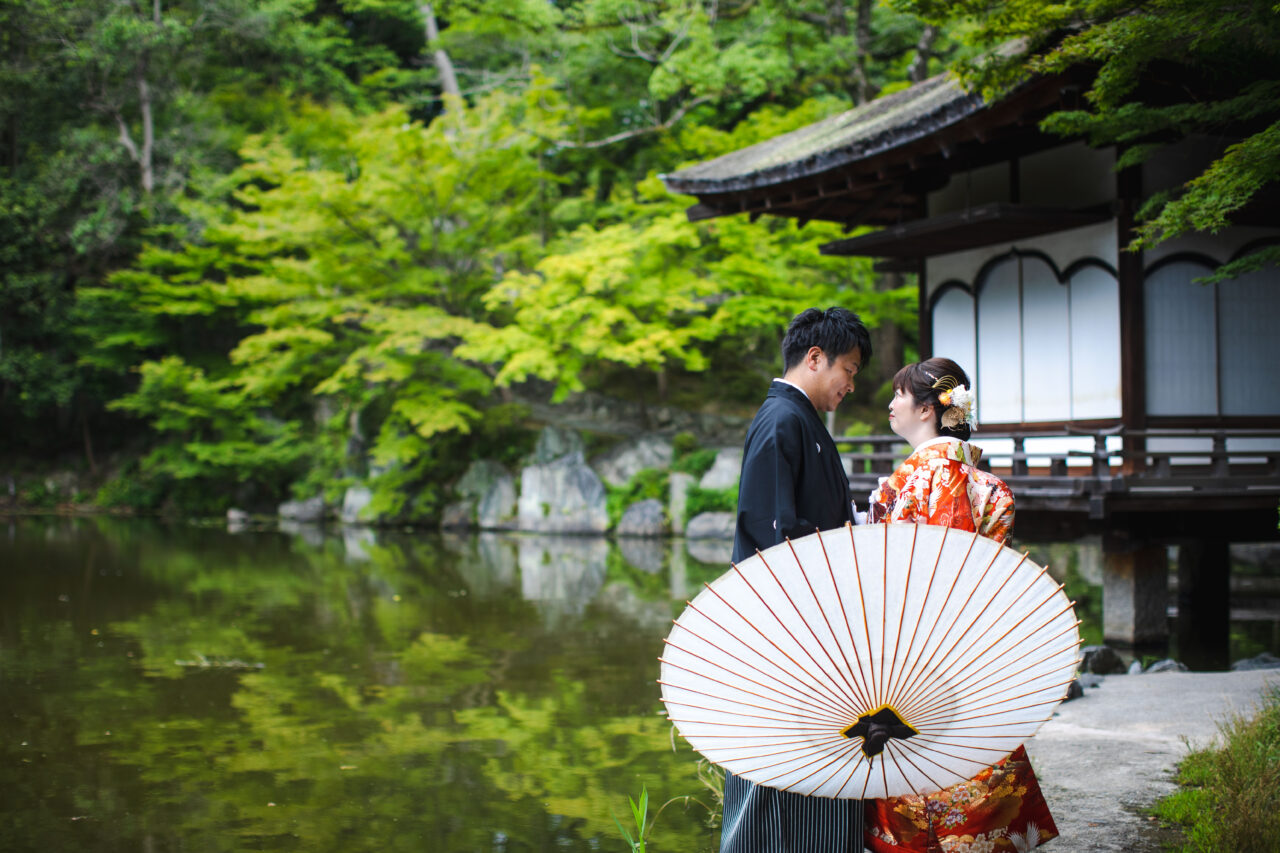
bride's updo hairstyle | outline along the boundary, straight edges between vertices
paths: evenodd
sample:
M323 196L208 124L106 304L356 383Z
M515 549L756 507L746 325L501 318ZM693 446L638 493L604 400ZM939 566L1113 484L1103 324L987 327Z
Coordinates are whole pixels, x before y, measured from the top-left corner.
M947 358L935 357L922 362L905 365L893 377L893 388L910 394L918 405L932 406L935 419L935 426L939 435L968 441L972 432L972 388L969 377L957 363Z

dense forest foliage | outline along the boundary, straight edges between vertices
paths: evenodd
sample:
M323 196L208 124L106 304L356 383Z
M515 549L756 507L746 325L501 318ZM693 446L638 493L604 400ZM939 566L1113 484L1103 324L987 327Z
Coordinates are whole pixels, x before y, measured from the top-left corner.
M956 66L994 95L1017 76L1086 61L1101 66L1089 109L1053 117L1054 128L1144 156L1154 146L1228 116L1256 119L1256 131L1179 197L1154 200L1143 241L1219 226L1277 176L1276 63L1278 25L1272 4L1201 2L934 3L923 0L250 0L2 0L0 77L0 417L5 465L19 474L43 463L83 469L99 504L206 513L323 492L334 498L350 481L369 480L384 513L411 521L432 518L469 458L515 456L527 448L525 402L589 390L624 398L747 414L776 363L779 327L800 307L843 302L874 324L914 330L913 283L875 274L864 260L820 257L816 246L842 233L836 227L729 218L691 224L656 175L772 137ZM1171 58L1210 69L1230 90L1247 67L1248 84L1228 98L1143 105L1133 83L1145 67ZM1017 38L1035 51L991 64L992 47ZM862 404L874 400L884 369L858 389Z

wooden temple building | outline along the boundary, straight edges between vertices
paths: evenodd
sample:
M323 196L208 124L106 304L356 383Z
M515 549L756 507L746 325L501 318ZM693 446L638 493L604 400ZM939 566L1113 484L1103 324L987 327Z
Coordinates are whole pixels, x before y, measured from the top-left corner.
M1227 543L1276 540L1280 479L1280 272L1273 267L1214 286L1195 281L1220 264L1280 240L1280 198L1263 198L1224 232L1175 239L1145 252L1128 252L1135 212L1152 193L1183 184L1235 139L1191 137L1167 147L1140 166L1117 171L1117 150L1044 133L1037 125L1049 112L1078 105L1089 80L1075 73L1030 80L999 102L987 103L945 73L829 119L663 177L670 191L697 197L688 218L766 215L841 223L852 236L823 245L823 254L875 257L879 271L914 272L919 284L919 352L954 357L975 379L980 427L974 438L1017 495L1019 539L1050 541L1100 534L1104 553L1103 621L1106 640L1140 646L1168 641L1169 545L1177 545L1179 629L1195 632L1205 668L1226 663L1230 567ZM853 461L855 493L867 493L903 454L899 438L883 436L856 440L873 451Z

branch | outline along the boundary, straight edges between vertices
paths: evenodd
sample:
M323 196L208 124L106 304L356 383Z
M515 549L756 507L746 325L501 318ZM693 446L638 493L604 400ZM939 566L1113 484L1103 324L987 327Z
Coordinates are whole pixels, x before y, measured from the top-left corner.
M138 148L132 139L127 126L121 113L117 110L112 110L111 113L116 120L120 135L121 142L135 163L141 163L141 157Z
M556 141L555 146L559 149L593 149L602 148L615 143L647 134L668 130L681 120L688 111L711 100L708 96L700 96L684 104L678 109L665 121L649 127L641 128L620 132L601 139L585 142L576 142Z

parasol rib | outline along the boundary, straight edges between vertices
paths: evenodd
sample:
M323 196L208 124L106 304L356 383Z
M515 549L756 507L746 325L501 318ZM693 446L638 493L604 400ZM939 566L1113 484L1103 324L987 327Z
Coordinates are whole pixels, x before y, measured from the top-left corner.
M940 650L950 639L952 631L956 628L960 618L967 610L970 603L990 572L1001 553L997 550L993 554L991 559L983 569L966 596L964 601L956 610L951 621L932 652L928 652L927 647L922 648L922 654L927 660L935 662L927 669L922 669L914 675L910 681L904 683L901 689L901 696L898 700L901 705L906 706L922 679L936 680L931 678L938 665L936 661ZM943 659L949 657L964 636L964 632L952 642L950 648L942 655ZM965 561L957 571L957 583L972 549L972 542L970 550L966 552Z
M797 638L764 598L748 577L735 564L734 569L754 595L769 612L777 622L779 626L787 635L805 654L825 677L827 682L832 681L829 674L823 668L821 663L815 658L806 645ZM837 704L847 708L849 712L856 713L856 708L848 697L832 690L829 683L824 683L807 670L801 667L802 671L819 686L826 690L828 694ZM772 573L762 555L757 551L763 565ZM799 667L799 662L787 655ZM779 652L783 651L779 646ZM791 607L795 607L794 602Z
M821 647L850 691L856 694L859 701L870 702L868 698L859 685L851 681L852 669L826 614L826 610L813 587L812 583L805 568L796 554L794 547L789 537L786 541L796 565L818 611L822 616L832 640L845 663L845 670L841 670L839 665L826 648L824 643L819 639L810 626L810 632ZM823 555L829 571L831 567L824 546ZM762 560L772 575L773 571L767 562L763 560L763 555ZM797 615L803 619L797 607ZM817 541L822 542L821 535ZM775 574L773 579L778 580ZM791 601L789 595L787 600Z
M793 701L810 702L810 695L801 691L800 695L794 695L773 685L758 681L740 673L735 673L736 676L773 694ZM705 663L714 669L722 669L715 662L668 640L666 645ZM660 662L668 663L692 674L715 681L711 676L699 670L695 670L660 656ZM831 713L840 716L843 711L833 706L822 705ZM735 656L718 649L727 656L739 661L745 666L751 666ZM755 668L750 667L763 676L767 674ZM743 692L752 693L740 687L736 687ZM767 697L755 693L762 699ZM694 636L699 636L693 632L688 632Z
M1009 573L978 612L968 622L964 630L948 650L930 671L929 676L930 680L942 680L943 675L937 672L938 666L947 665L945 672L950 670L958 660L963 660L963 655L953 658L952 656L961 641L972 631L981 630L979 621L996 600L1004 589L1012 579L1018 567L1015 565L1014 571ZM916 686L910 692L906 692L900 700L904 707L913 703L922 687ZM974 588L966 602L965 606L967 610L968 602L981 586L980 582ZM1019 567L1026 559L1025 553L1018 565ZM996 551L995 557L999 556L1000 552Z
M845 713L844 709L832 704L827 703L826 697L815 696L808 686L793 677L789 672L779 667L779 671L795 684L783 684L789 689L796 691L799 695L790 695L789 698L814 701L828 708L832 713L839 714ZM684 631L706 643L713 648L761 675L765 678L778 678L777 674L765 672L702 636L682 623L677 622ZM726 630L696 608L693 603L688 606L722 631ZM665 644L689 654L694 654L668 639ZM762 657L767 662L776 666L774 662ZM780 695L789 695L778 688Z
M989 660L970 671L966 671L963 677L953 683L952 689L957 691L968 689L968 684L992 666L1002 664L997 654L991 654L991 650L1006 636L1042 607L1054 599L1059 591L1060 587L1052 592L1049 597L1042 601L1026 614L1019 622L1012 626L982 651L970 656L970 660ZM1047 627L1072 608L1069 603L1066 609L1051 616L1038 626L1036 630L1041 630ZM938 675L939 680L945 680L957 664L961 663L961 658L952 661L944 671Z
M768 561L761 555L761 561L785 598L795 612L797 617L808 629L815 642L827 657L840 679L854 693L861 693L850 682L824 643L817 635L813 628L804 617L793 599L779 579ZM822 605L813 591L804 568L796 557L796 564L820 612L822 611ZM786 542L794 558L795 556L794 549L791 545L790 538ZM821 663L815 659L814 663L827 674ZM860 694L858 699L863 699ZM832 681L837 680L832 677Z
M810 682L807 686L811 689L822 689L826 694L826 698L838 707L845 708L846 698L840 696L832 691L783 649L750 620L739 611L712 587L708 584L705 588L714 595L734 613L750 628L809 678ZM733 569L743 580L755 595L759 599L759 594L735 565ZM707 619L730 635L735 636L703 611L699 611ZM771 615L777 620L776 614L765 604ZM690 603L691 608L696 605ZM792 636L793 643L796 640ZM785 632L785 626L782 626Z

